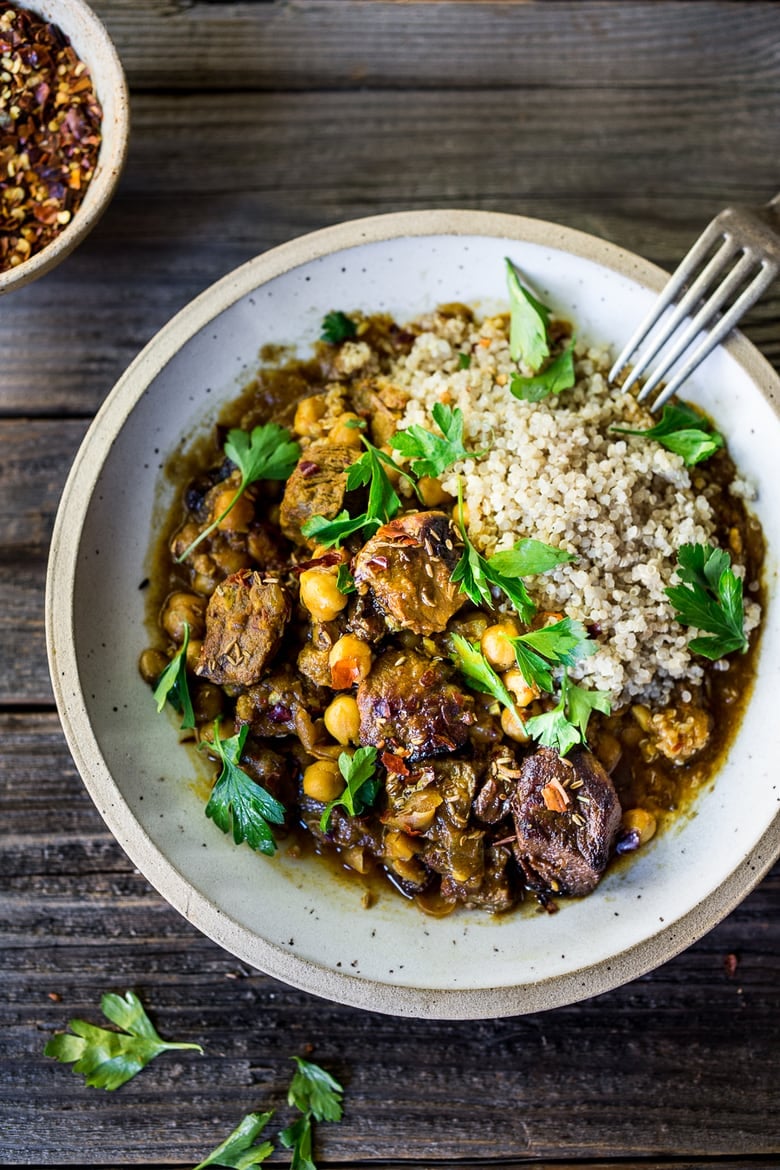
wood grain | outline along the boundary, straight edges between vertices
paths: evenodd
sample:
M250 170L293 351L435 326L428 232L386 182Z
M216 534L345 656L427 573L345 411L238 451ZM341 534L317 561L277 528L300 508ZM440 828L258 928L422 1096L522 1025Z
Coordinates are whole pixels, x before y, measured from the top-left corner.
M72 1158L76 1134L93 1161L116 1159L117 1151L143 1151L145 1160L194 1164L250 1107L275 1106L282 1124L290 1054L310 1052L345 1083L347 1110L341 1126L320 1126L319 1145L326 1165L406 1161L429 1165L472 1159L602 1160L605 1149L663 1162L662 1154L748 1157L772 1154L780 1137L774 1102L780 1063L780 866L723 924L677 959L631 985L577 1006L522 1018L467 1022L402 1020L330 1005L250 970L199 934L152 891L105 830L70 761L54 714L0 714L6 784L0 791L1 852L0 943L7 975L0 989L0 1015L7 1065L0 1083L0 1145L7 1159L25 1161L31 1134L46 1132L47 1154L54 1163ZM207 1053L165 1055L116 1095L86 1089L71 1072L40 1055L48 1036L75 1015L97 1021L100 994L129 987L141 994L163 1036L206 1043ZM739 957L733 977L723 967L727 953Z

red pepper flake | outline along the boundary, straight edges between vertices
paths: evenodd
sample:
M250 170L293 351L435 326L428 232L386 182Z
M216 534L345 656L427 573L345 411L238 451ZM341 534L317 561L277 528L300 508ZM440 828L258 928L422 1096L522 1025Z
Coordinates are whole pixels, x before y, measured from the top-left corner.
M391 772L395 774L405 776L409 775L409 769L401 757L393 753L387 751L382 753L381 760L387 771Z
M389 563L388 557L380 554L375 554L369 558L367 564L380 570L387 570Z
M308 460L301 460L298 465L298 470L301 476L305 478L310 478L320 470L319 465L312 461Z
M564 812L571 802L570 797L558 779L554 777L550 782L541 789L541 795L546 808L551 811Z
M41 250L59 234L77 212L95 170L101 138L102 111L94 91L90 74L60 29L28 10L17 8L0 0L0 271L11 270Z

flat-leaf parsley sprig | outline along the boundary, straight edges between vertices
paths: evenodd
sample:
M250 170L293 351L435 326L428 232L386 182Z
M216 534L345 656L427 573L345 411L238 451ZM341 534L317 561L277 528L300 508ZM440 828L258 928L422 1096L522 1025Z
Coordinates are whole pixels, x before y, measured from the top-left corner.
M472 643L462 635L453 632L451 636L452 652L451 659L471 688L482 693L490 695L511 712L516 709L516 705L505 684L487 660L478 643Z
M713 430L712 424L704 417L684 403L664 405L660 421L648 429L642 430L623 427L613 424L610 428L610 433L632 435L654 440L667 449L681 456L686 466L692 466L709 458L724 446L724 437L718 432Z
M259 1165L268 1158L275 1148L272 1142L268 1140L255 1144L256 1140L272 1118L273 1110L262 1113L252 1113L245 1115L231 1134L194 1168L194 1170L205 1170L205 1167L214 1165L233 1168L233 1170L248 1170L253 1166Z
M157 706L158 713L162 712L167 700L182 715L181 730L189 730L195 728L195 715L189 690L186 669L190 630L189 624L185 621L183 625L184 635L181 647L161 673L153 693Z
M321 340L333 345L337 345L356 336L357 330L355 322L341 310L335 310L328 313L323 320L321 330Z
M563 757L578 744L587 746L586 733L590 716L595 709L607 715L612 710L608 692L580 687L568 678L568 668L564 667L561 682L560 701L552 710L528 719L525 725L527 733L542 744L555 750Z
M390 445L410 460L411 471L418 477L438 477L457 461L470 458L475 459L486 453L486 450L467 452L463 442L464 416L459 407L451 408L445 404L437 403L433 407L431 413L434 422L442 435L416 424L395 433L390 440Z
M179 1050L194 1050L203 1053L202 1047L194 1043L169 1042L162 1040L149 1019L139 998L130 990L123 995L105 994L101 1000L101 1009L108 1020L123 1031L118 1032L102 1028L80 1019L71 1019L68 1026L72 1031L54 1035L46 1045L43 1054L64 1063L73 1063L73 1072L84 1075L86 1085L111 1091L117 1089L136 1075L152 1060L164 1051Z
M225 834L231 832L235 843L245 842L253 849L269 856L274 854L277 848L271 825L281 825L285 818L285 807L264 788L253 780L240 766L240 760L248 732L248 726L244 725L235 736L222 740L219 735L219 719L214 722L214 741L201 741L199 747L215 753L222 762L222 769L212 790L205 812Z
M569 617L565 617L545 627L509 639L515 651L517 664L527 683L546 692L551 692L555 689L551 670L557 666L570 667L596 653L598 646L589 636L583 624Z
M224 446L224 453L236 466L240 473L240 482L235 494L227 506L175 560L179 563L183 562L201 542L219 526L245 492L249 486L260 480L286 480L291 474L301 454L299 444L291 438L289 430L274 423L269 423L255 428L249 433L237 428L229 430Z
M312 1120L339 1122L342 1116L342 1086L325 1070L318 1065L294 1056L297 1068L288 1092L288 1103L300 1111L301 1117L279 1133L279 1139L285 1147L293 1149L290 1170L317 1170L312 1156L313 1147Z
M549 328L551 310L534 296L521 282L517 270L507 257L506 264L510 311L510 358L516 362L523 362L532 372L530 377L517 372L511 377L510 390L514 397L534 403L573 387L576 379L573 361L575 338L544 366L545 361L550 357Z
M339 753L338 766L345 783L345 790L327 804L320 821L321 831L327 832L333 808L344 807L350 816L360 816L372 806L378 795L381 788L381 780L376 774L376 765L377 749L373 747L359 747L352 756L347 752Z
M703 631L710 636L701 636L690 640L689 649L711 660L718 659L731 652L748 650L748 640L744 630L743 581L732 571L730 554L719 548L702 544L684 544L679 548L677 573L681 583L664 589L676 610L675 619L681 623Z

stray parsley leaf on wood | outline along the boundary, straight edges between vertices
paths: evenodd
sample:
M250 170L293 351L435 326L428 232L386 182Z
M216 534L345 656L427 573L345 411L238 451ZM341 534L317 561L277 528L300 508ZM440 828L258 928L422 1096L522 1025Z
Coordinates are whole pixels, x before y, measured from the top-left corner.
M327 832L330 819L333 809L338 806L344 807L350 816L359 816L374 804L381 786L381 779L375 774L377 751L376 747L359 747L351 757L346 751L339 754L338 765L346 786L343 792L327 804L320 821L320 826L323 832Z
M744 652L748 646L748 640L744 632L743 582L732 572L730 554L722 549L702 544L684 544L679 548L677 572L682 583L665 589L666 593L676 610L675 619L682 624L693 626L711 636L693 638L689 644L689 650L714 660L737 650Z
M271 1119L273 1111L262 1113L252 1113L245 1115L241 1121L224 1142L215 1148L194 1170L204 1170L205 1167L214 1165L230 1167L234 1170L246 1170L265 1161L274 1150L273 1142L265 1141L255 1145L255 1140Z
M101 1009L108 1020L124 1031L118 1032L108 1030L79 1019L69 1020L70 1033L57 1034L48 1041L43 1054L65 1063L73 1063L73 1071L84 1076L86 1085L113 1091L134 1077L153 1059L164 1051L175 1050L203 1050L199 1044L167 1042L162 1040L149 1019L138 997L128 990L124 997L114 994L105 994L101 1000Z
M181 729L186 730L195 728L195 717L191 697L189 691L186 669L186 658L190 634L189 624L185 620L184 625L184 637L181 647L161 673L153 693L157 706L158 714L162 711L166 701L170 702L182 716Z
M533 372L538 371L550 351L547 336L550 313L549 308L540 302L521 283L516 268L507 257L506 262L507 278L510 306L510 358L516 362L522 360Z
M626 434L655 440L667 449L681 456L686 466L692 466L707 459L724 446L723 436L714 430L708 420L686 404L665 404L659 423L646 430L631 429L612 425L609 432Z
M514 700L502 680L489 663L482 652L478 643L472 643L460 634L452 634L451 638L453 649L452 660L472 689L491 695L501 704L511 710L515 708Z
M541 401L551 394L558 394L574 386L576 379L573 360L575 340L573 337L570 342L544 369L529 377L518 374L513 375L510 384L510 392L518 399L534 403Z
M338 310L329 312L323 320L321 331L321 339L331 344L335 345L355 337L357 332L357 328L354 321L343 312Z
M275 853L277 846L270 824L283 824L285 817L285 807L264 788L243 771L239 763L248 732L248 726L244 725L236 735L222 741L219 736L219 719L214 722L214 742L202 741L199 746L215 753L222 762L222 768L205 809L206 816L212 819L224 833L231 831L236 845L245 841L251 848L269 856Z
M449 467L460 459L477 458L486 451L468 452L463 444L464 417L459 407L452 408L442 403L435 403L431 412L434 421L441 431L441 435L416 424L398 432L389 440L392 447L411 460L411 470L417 477L438 477Z
M514 649L518 666L529 685L536 685L543 691L552 692L554 688L551 671L552 666L571 666L596 652L597 644L590 639L582 623L568 617L544 627L510 639Z
M587 689L572 682L568 676L567 668L564 666L559 703L552 710L526 720L526 729L529 735L544 745L558 751L564 757L574 746L587 744L586 735L588 722L593 709L608 715L612 709L608 692Z
M286 480L291 474L300 456L300 445L292 439L289 431L275 423L269 423L255 428L250 433L236 428L230 430L224 445L224 453L239 469L241 477L238 489L228 505L176 559L176 564L184 561L200 543L218 527L250 485L260 480Z
M304 1115L278 1134L283 1146L293 1149L290 1170L317 1170L312 1155L312 1119L338 1122L342 1116L342 1087L332 1076L319 1066L298 1057L293 1057L298 1067L288 1091L288 1103L296 1107Z

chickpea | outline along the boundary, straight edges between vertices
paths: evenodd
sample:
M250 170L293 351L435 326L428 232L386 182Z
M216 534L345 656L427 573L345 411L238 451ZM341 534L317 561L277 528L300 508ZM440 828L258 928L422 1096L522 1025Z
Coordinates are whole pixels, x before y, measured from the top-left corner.
M432 507L451 502L452 498L443 488L439 480L433 477L423 476L418 481L417 487L423 504L427 507Z
M175 592L170 595L165 604L162 619L162 625L173 641L179 644L184 640L184 622L189 623L190 637L201 638L205 631L205 612L206 604L205 599L195 594L184 592Z
M608 774L612 773L620 760L622 753L622 745L616 736L609 732L602 732L598 738L595 750L595 754Z
M213 499L211 511L213 520L225 513L217 526L220 531L243 533L247 532L255 516L254 502L245 494L235 501L236 493L236 488L227 488L218 492Z
M329 705L324 713L324 723L329 734L341 744L345 746L350 743L356 743L358 738L360 725L360 716L356 700L350 694L339 694Z
M652 839L656 832L657 826L656 816L642 808L635 808L624 811L621 822L624 829L638 832L640 845L644 845Z
M318 425L326 413L326 403L323 396L315 395L304 399L297 406L294 417L293 426L294 431L302 436L313 437L317 435L319 431Z
M526 729L525 721L522 715L515 709L503 708L500 720L502 729L505 735L519 743L524 743L528 741L530 737Z
M384 848L386 857L393 860L410 861L415 855L416 850L413 839L407 834L401 831L395 830L387 833L384 840Z
M218 721L215 719L199 724L199 732L201 740L211 744L215 742L215 729ZM235 733L236 730L234 720L230 718L226 719L219 717L219 737L220 741L231 738ZM217 758L213 752L211 758Z
M189 669L194 671L197 666L199 660L202 647L202 639L191 639L189 639L186 656L186 664Z
M514 697L518 708L525 708L540 695L537 686L529 685L520 669L514 666L503 675L503 682Z
M491 666L500 670L504 670L513 666L516 660L514 649L509 639L518 636L520 631L516 623L511 618L502 622L487 627L481 636L481 649Z
M302 572L299 581L301 601L316 622L327 622L332 620L347 606L348 598L337 588L337 576L331 567L316 567Z
M303 790L305 795L314 800L325 803L337 797L343 792L345 785L336 761L328 760L317 760L306 768L303 774Z
M369 645L354 635L348 634L338 639L330 651L328 660L334 689L341 690L349 689L353 684L360 682L368 676L373 662L373 656Z
M212 721L222 714L224 703L224 696L222 690L213 683L202 683L197 688L193 696L193 707L197 723ZM221 730L221 738L229 737L231 733Z
M146 649L141 654L139 660L139 671L144 681L149 684L155 684L168 664L169 660L163 652L153 649Z
M645 733L649 733L652 729L652 715L649 708L641 704L636 704L631 707L631 713L639 726Z
M331 429L328 437L330 442L334 444L358 448L362 446L361 438L363 431L362 422L358 415L353 412L345 412L338 417L335 424Z
M468 504L465 501L460 504L456 504L453 513L453 518L460 527L467 529L470 521L470 512Z

